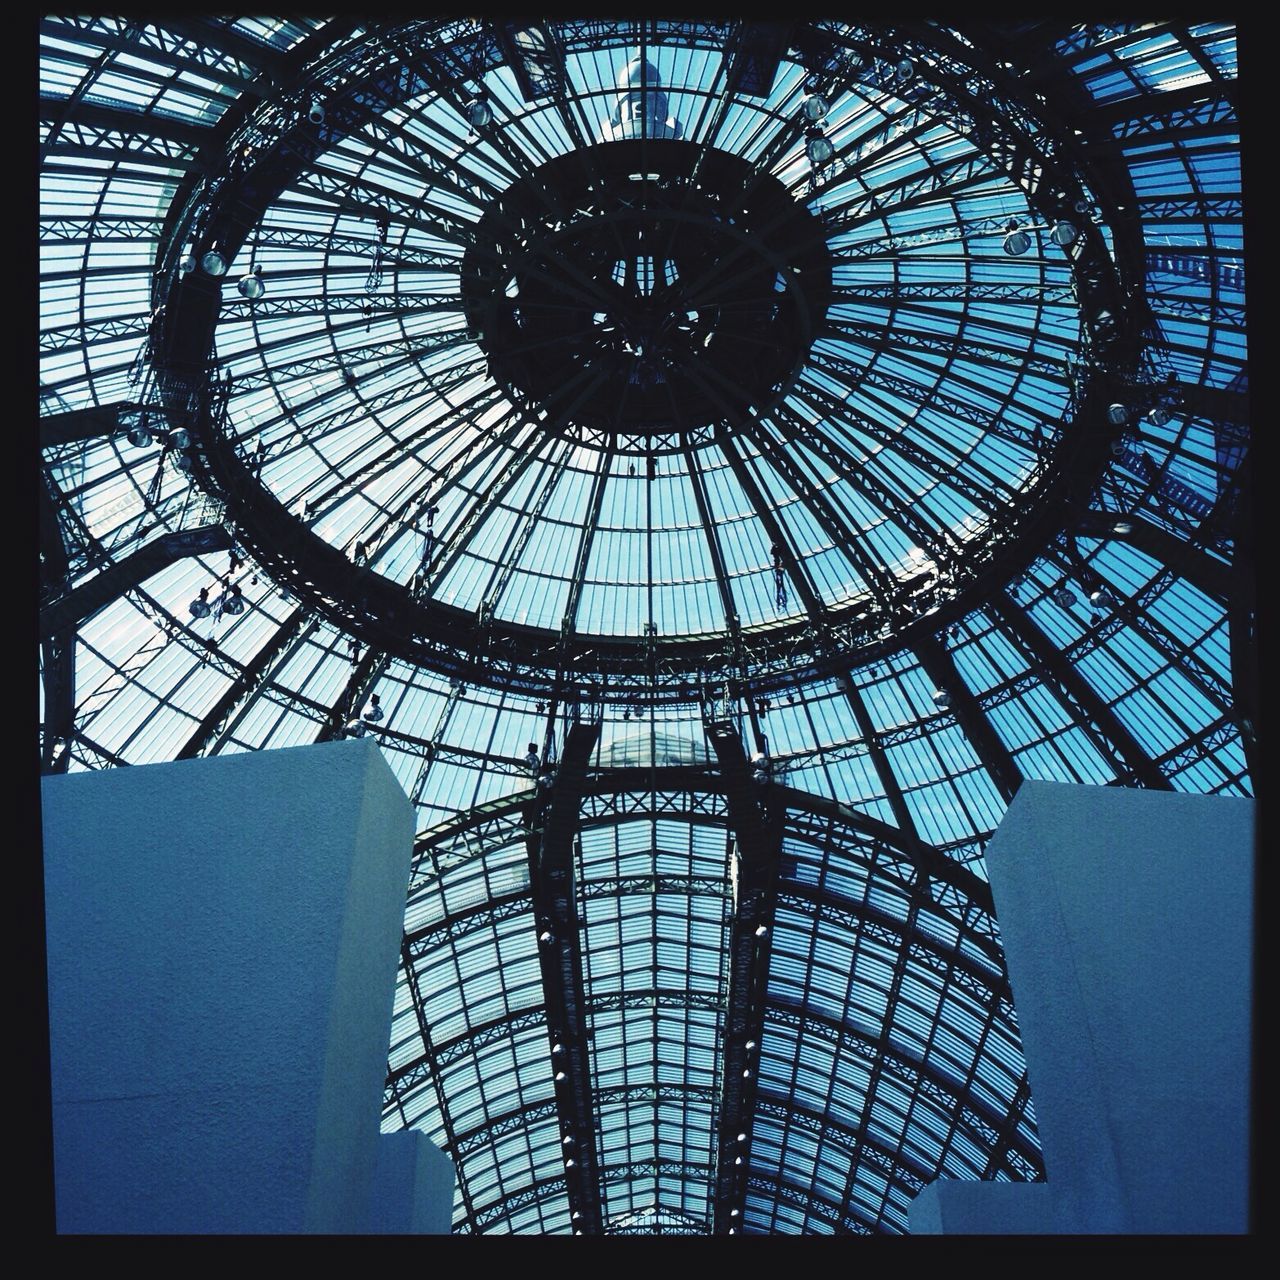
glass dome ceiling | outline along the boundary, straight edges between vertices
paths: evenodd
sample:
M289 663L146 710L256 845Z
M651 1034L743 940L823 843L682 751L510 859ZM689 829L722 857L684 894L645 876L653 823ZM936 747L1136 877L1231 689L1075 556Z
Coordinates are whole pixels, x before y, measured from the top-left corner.
M1247 796L1257 731L1235 30L1223 23L1026 24L418 21L50 18L41 22L41 756L46 771L93 769L374 734L420 815L386 1088L385 1125L422 1127L456 1160L456 1232L795 1233L903 1231L912 1195L935 1176L1036 1178L1038 1139L981 851L1024 777Z

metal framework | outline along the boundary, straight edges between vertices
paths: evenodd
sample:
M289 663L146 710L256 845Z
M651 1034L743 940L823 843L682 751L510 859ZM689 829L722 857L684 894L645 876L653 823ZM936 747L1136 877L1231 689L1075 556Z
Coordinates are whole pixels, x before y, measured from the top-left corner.
M1224 22L359 19L45 17L40 21L40 763L50 773L328 741L351 731L375 736L419 814L383 1112L388 1123L424 1129L456 1160L455 1231L634 1234L904 1232L910 1198L933 1177L1042 1177L1033 1108L982 861L984 845L1025 777L1249 796L1261 742L1246 295L1235 27ZM193 611L212 583L235 608Z
M597 1153L597 1133L588 1060L589 1046L574 875L574 848L582 793L590 757L600 735L600 724L578 721L570 725L560 762L552 772L538 774L539 789L546 792L530 804L525 813L532 899L548 1022L550 1068L553 1075L570 1204L575 1233L598 1235L603 1231Z
M713 1231L717 1234L737 1233L745 1200L747 1162L758 1071L757 1050L763 1034L771 933L785 812L772 794L767 758L761 756L754 767L748 763L738 733L731 721L712 718L704 725L720 767L735 846L732 869L734 908L728 956L728 983L722 1045L722 1077L716 1148Z

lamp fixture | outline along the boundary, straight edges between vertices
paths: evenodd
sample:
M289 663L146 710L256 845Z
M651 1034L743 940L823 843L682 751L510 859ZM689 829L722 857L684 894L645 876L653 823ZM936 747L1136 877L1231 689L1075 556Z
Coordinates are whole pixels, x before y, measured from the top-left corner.
M815 169L820 168L831 161L834 155L834 146L823 134L820 128L815 126L806 131L806 154L811 164Z
M200 259L200 265L206 274L215 277L220 277L226 274L228 263L215 242L209 249L204 252Z
M829 105L826 99L818 93L808 93L801 100L801 110L806 120L815 124L823 119L828 113Z
M262 268L255 263L237 283L238 292L244 297L251 301L259 300L265 293L265 285L262 278Z
M1003 241L1004 252L1012 256L1018 256L1027 252L1031 245L1031 238L1016 219L1011 219L1006 226L1006 234Z
M487 128L494 122L494 112L485 95L481 93L466 103L464 110L466 118L472 129L477 131Z

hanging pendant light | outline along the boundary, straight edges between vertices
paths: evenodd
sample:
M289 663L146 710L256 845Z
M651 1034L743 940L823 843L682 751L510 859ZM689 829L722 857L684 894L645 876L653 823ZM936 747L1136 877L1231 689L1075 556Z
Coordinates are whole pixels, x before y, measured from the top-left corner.
M807 121L814 123L821 121L828 113L829 105L826 99L818 93L805 94L801 101L801 111Z
M1069 246L1077 238L1078 232L1074 224L1065 220L1059 220L1053 226L1050 232L1050 238L1053 243L1061 247Z
M228 267L227 261L215 243L201 256L200 264L205 273L214 277L220 277L226 274Z
M834 148L831 142L822 134L821 130L815 127L807 132L806 154L813 168L819 168L828 163L834 157Z
M481 94L466 103L464 110L467 120L472 129L477 131L487 128L494 122L494 112L486 97Z
M194 619L204 619L210 615L211 607L208 602L209 587L204 587L199 590L198 596L190 602L189 611Z
M1016 219L1011 219L1006 227L1006 233L1003 243L1004 252L1012 256L1018 256L1027 252L1031 245L1031 238Z
M240 294L251 301L259 299L265 294L265 285L262 279L262 271L260 265L254 264L246 274L238 281L237 288Z

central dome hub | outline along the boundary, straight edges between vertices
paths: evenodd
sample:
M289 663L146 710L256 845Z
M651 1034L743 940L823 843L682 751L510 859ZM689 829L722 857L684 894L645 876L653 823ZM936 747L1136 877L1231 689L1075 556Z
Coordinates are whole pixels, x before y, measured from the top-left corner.
M488 355L491 375L528 411L545 410L549 427L581 426L622 433L668 433L736 419L749 409L763 413L787 392L822 326L831 295L831 266L822 224L792 198L780 182L739 157L684 141L648 139L605 143L557 157L509 187L484 213L462 265L462 299L470 334Z

